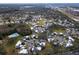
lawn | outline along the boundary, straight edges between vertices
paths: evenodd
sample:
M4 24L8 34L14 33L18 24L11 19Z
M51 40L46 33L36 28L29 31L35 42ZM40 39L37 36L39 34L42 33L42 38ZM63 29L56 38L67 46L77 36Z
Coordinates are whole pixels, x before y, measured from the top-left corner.
M41 19L37 21L37 25L42 26L45 24L45 19L41 18Z
M57 33L63 32L61 33L65 32L65 29L61 28L56 28L52 30L55 32L59 32Z
M5 46L4 47L5 51L6 49L7 54L15 54L16 49L15 48L16 43L20 40L21 40L22 36L19 36L19 37L11 39L7 39L9 40L7 41Z
M53 25L51 28L51 32L59 32L57 33L63 32L61 33L65 32L65 28L61 26L57 25Z

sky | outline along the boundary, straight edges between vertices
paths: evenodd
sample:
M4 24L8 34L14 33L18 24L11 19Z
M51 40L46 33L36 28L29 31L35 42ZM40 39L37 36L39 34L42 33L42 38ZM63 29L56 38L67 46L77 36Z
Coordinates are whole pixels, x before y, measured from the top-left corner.
M0 3L79 3L79 0L0 0Z

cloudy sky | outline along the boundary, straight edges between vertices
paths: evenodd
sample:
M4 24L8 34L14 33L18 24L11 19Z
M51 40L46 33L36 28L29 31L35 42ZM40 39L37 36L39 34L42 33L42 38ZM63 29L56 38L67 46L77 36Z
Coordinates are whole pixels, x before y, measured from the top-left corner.
M0 3L79 3L79 0L0 0Z

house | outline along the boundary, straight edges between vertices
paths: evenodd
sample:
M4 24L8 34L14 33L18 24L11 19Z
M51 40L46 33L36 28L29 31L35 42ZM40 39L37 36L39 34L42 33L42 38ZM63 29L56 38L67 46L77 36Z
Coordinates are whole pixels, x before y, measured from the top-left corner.
M38 33L38 30L35 30L36 33Z
M26 39L30 37L29 36L25 36Z
M49 38L47 39L49 43L53 41L55 39L51 38Z
M70 47L73 46L74 39L70 36L68 36L68 41L66 45L66 47Z
M70 36L67 38L72 41L74 41L74 39Z
M50 33L52 34L48 36L48 39L47 39L49 43L53 41L55 36L54 37L54 33Z
M30 40L30 36L24 36L23 40Z
M10 38L14 38L19 36L19 34L18 33L14 33L8 36Z
M41 51L42 49L42 47L41 46L37 46L36 49L37 51Z
M70 47L74 45L72 43L71 40L68 40L68 41L65 47Z
M51 33L52 37L54 34L55 33Z
M35 28L31 27L31 31L32 30Z
M30 40L30 36L25 36L21 39L25 42L28 40Z
M60 31L59 35L63 35L62 31L61 33Z
M44 42L40 42L39 45L45 47L46 43Z
M23 38L23 41L26 41L26 38Z
M36 53L37 51L36 47L34 45L32 48L31 46L31 50L32 54L33 52Z
M34 51L35 49L34 45L31 49L31 51Z
M15 48L16 46L16 48L20 48L21 43L20 39L16 44Z
M25 48L24 45L21 44L19 45L20 49L24 49Z
M34 47L32 47L31 52L33 54L37 54L37 49Z
M35 38L37 36L34 34L30 36L33 38Z
M17 53L22 54L28 54L28 50L26 49L22 49Z
M54 31L54 35L57 35L59 33L55 32Z

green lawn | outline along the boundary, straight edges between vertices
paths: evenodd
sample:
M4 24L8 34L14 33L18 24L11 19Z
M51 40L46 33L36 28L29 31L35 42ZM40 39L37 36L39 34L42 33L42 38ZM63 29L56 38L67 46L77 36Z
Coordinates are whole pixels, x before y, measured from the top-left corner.
M55 32L59 32L57 33L63 32L61 33L65 32L65 29L60 28L56 28L52 30Z
M45 24L45 20L41 18L42 19L37 21L37 25L42 26Z

